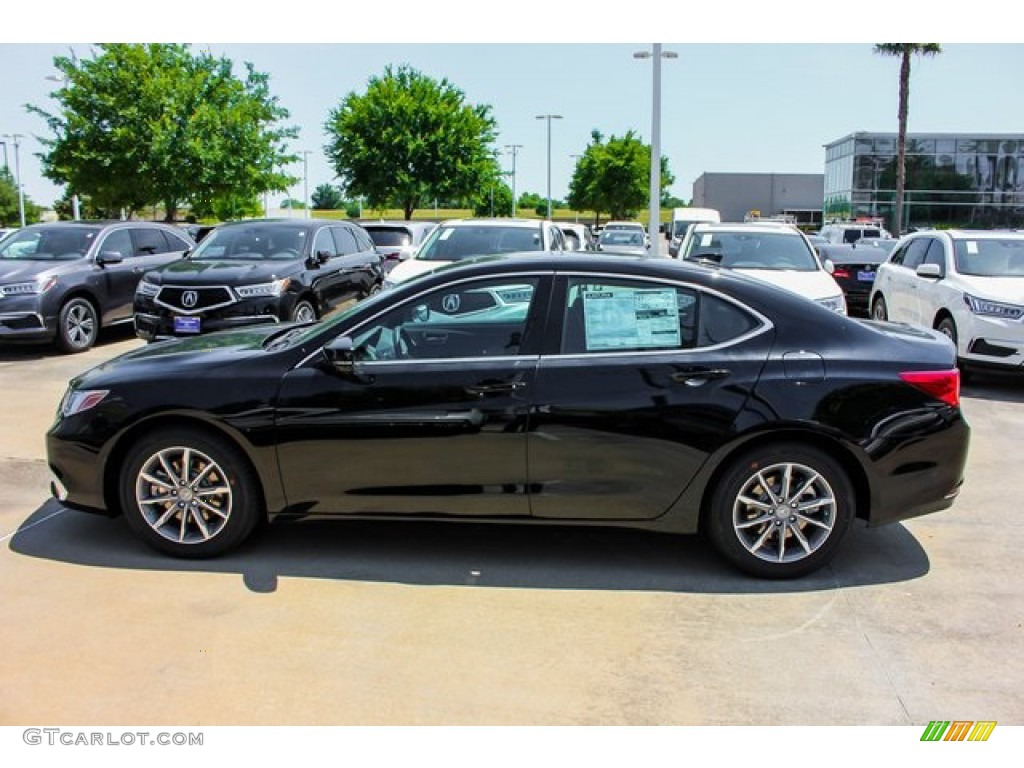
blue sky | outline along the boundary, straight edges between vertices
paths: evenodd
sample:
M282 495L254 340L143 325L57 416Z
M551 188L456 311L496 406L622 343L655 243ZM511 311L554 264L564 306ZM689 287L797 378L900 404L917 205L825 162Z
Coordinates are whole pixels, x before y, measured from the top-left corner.
M316 14L323 25L285 18L281 4L250 4L245 23L221 11L199 13L200 4L187 0L157 34L135 20L140 5L103 1L89 8L134 9L122 26L107 27L110 17L84 14L77 5L59 2L54 22L43 28L23 10L39 40L22 44L17 21L0 29L0 133L24 133L20 157L25 192L38 203L51 204L60 190L39 174L37 136L47 134L42 120L24 111L25 102L52 109L52 59L72 48L78 56L89 56L90 44L49 42L63 39L184 41L232 59L240 70L244 60L270 75L271 88L302 133L293 150L309 149L308 189L336 181L323 153L323 126L330 110L390 64L409 64L432 77L449 79L473 103L489 104L498 123L498 146L518 144L516 188L546 194L546 124L535 116L550 113L564 116L552 124L552 195L564 197L576 154L582 153L594 128L609 137L633 129L647 142L651 134L652 62L632 58L651 43L621 41L664 34L663 47L680 55L662 66L662 149L675 176L674 195L689 199L693 181L703 172L821 173L824 160L823 145L854 131L896 131L898 62L871 52L884 27L935 39L955 33L964 43L945 43L941 56L913 61L910 131L931 132L1024 132L1020 77L1024 69L1024 44L1000 40L1021 30L1012 19L1001 25L999 6L975 2L971 19L954 23L937 11L935 29L871 3L859 5L858 20L882 13L895 24L871 24L872 38L857 42L845 36L865 34L865 26L841 14L822 14L819 3L773 3L771 15L752 4L725 2L696 13L682 4L636 3L624 25L593 3L568 2L543 4L529 0L510 6L440 0L425 6L391 2L386 15L369 10ZM301 180L291 192L302 197ZM290 170L301 177L301 163ZM501 161L510 170L511 156Z

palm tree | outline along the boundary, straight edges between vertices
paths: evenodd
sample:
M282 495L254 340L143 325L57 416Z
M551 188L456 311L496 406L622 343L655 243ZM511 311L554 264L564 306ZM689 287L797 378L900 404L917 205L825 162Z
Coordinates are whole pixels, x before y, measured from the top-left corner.
M905 43L901 44L875 44L874 52L882 55L899 57L901 61L899 87L896 188L893 234L898 235L902 229L903 203L905 183L905 149L907 126L911 54L933 56L941 52L941 45L934 43Z

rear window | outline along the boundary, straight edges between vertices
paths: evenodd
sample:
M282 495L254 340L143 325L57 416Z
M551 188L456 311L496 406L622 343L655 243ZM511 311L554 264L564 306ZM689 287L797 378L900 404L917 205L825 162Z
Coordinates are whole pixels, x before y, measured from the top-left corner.
M540 227L482 226L470 226L441 227L435 231L425 243L416 258L428 261L457 261L477 256L524 251L543 251Z
M366 229L374 245L388 247L388 246L399 247L411 245L412 241L412 237L408 229L396 227L394 228L375 227Z

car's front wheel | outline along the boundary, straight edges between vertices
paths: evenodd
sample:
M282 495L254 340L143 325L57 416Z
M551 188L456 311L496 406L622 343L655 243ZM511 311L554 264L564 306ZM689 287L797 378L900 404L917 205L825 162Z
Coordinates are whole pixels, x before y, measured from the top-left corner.
M303 323L315 322L317 319L317 313L312 303L307 300L300 300L295 306L292 312L291 320Z
M823 566L832 559L853 520L855 501L852 485L844 469L827 454L815 448L794 443L763 446L738 457L716 484L706 522L708 536L723 556L742 571L763 578L789 578L803 576Z
M98 336L100 323L97 310L89 300L83 297L74 297L67 301L61 308L58 316L57 345L61 350L71 353L84 352L93 346Z
M872 319L880 321L887 321L888 319L887 305L883 296L879 295L873 301L871 309L871 315Z
M255 473L239 450L225 439L190 428L164 429L142 439L132 447L120 479L120 502L129 524L146 543L160 551L178 557L200 558L219 555L239 545L247 538L261 518L262 505Z

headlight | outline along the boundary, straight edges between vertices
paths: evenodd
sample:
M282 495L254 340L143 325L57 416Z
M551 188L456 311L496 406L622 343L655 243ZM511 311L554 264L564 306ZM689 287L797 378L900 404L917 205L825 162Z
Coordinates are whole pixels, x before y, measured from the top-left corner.
M844 315L848 313L844 296L841 293L840 295L816 300L819 304L833 311Z
M973 313L980 315L991 316L1014 320L1019 319L1024 315L1024 307L987 300L965 294L964 301Z
M137 285L136 290L136 295L148 297L154 297L160 292L160 286L142 279Z
M73 390L69 389L65 394L60 405L60 412L65 418L90 409L97 405L109 394L109 390Z
M17 283L0 286L0 297L5 296L31 295L44 293L56 284L57 278L53 276L50 277L40 278L30 282Z
M235 290L240 298L273 297L279 297L287 289L291 282L290 278L283 278L272 282L236 287Z

